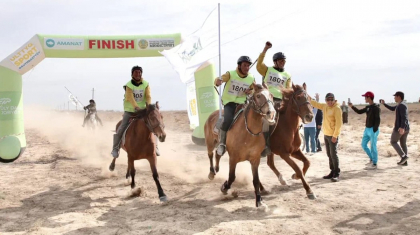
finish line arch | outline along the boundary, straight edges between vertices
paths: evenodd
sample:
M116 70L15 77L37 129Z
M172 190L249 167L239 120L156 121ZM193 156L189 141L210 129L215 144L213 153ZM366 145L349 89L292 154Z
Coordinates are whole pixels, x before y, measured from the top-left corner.
M45 35L37 34L16 51L0 62L0 162L5 163L13 162L22 155L26 147L26 139L24 130L23 109L22 76L46 58L111 58L134 57L150 57L163 56L158 52L167 49L171 49L180 43L181 39L181 34L149 35L114 36L79 36ZM199 126L194 129L192 136L193 142L197 144L204 144L204 124L210 114L214 111L218 109L218 96L214 88L213 81L215 74L214 65L206 63L195 72L195 82L196 98L195 102L197 106L199 119Z

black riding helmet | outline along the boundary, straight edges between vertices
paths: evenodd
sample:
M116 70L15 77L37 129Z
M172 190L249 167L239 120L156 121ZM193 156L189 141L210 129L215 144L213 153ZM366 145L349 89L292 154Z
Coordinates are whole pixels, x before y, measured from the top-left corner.
M281 52L277 52L279 53L275 53L273 56L273 61L282 60L282 59L286 59L286 56Z
M96 102L92 99L88 101L91 103L91 102L95 103Z
M132 67L131 71L131 75L132 75L134 71L139 70L142 72L143 72L142 68L136 65L137 66Z
M243 56L239 57L239 58L237 62L238 66L239 65L243 62L247 62L251 64L252 64L252 63L251 59L247 56Z

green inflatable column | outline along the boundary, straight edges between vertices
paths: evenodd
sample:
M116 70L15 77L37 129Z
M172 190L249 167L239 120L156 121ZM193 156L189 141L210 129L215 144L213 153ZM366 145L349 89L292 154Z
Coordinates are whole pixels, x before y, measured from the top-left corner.
M195 144L200 145L205 145L204 125L209 116L215 111L219 109L219 104L218 100L219 98L218 94L214 88L215 70L213 64L209 64L204 67L200 67L195 73L195 81L196 93L197 105L199 116L199 126L194 129L192 136L192 140Z
M15 161L18 157L22 155L26 147L26 140L24 132L23 115L23 107L22 84L22 76L18 73L2 66L0 66L0 138L0 162L6 163Z

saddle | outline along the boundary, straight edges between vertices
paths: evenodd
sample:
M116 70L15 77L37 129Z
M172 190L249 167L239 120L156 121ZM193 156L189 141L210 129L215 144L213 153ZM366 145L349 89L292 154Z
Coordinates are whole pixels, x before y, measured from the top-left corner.
M244 106L246 105L242 104L240 104L236 107L235 112L235 114L232 123L228 129L229 130L236 121L241 113L244 111L245 107ZM217 121L214 125L213 128L213 133L217 135L218 135L222 124L224 120L224 115L222 115Z
M124 130L123 135L121 141L121 146L124 146L125 142L126 133L129 128L134 121L136 120L145 118L147 115L147 110L145 109L139 111L130 117L128 125L126 129Z

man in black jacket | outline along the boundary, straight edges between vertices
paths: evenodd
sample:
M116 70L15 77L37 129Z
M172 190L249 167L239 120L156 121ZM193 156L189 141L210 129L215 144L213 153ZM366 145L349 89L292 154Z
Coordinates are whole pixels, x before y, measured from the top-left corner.
M319 139L319 134L321 130L322 126L323 117L323 113L321 109L318 109L318 110L315 117L316 127L316 140L317 152L323 151L322 150L321 145Z
M367 169L377 169L378 154L377 147L377 141L379 133L380 117L380 113L381 111L379 105L373 102L374 98L374 94L369 91L364 94L365 100L369 105L364 108L359 110L350 103L348 104L356 113L361 114L366 113L366 128L365 128L362 140L362 147L367 154L371 160L367 163ZM371 144L371 148L369 150L368 144L369 140Z
M398 90L394 95L394 99L397 104L396 106L391 106L386 104L382 98L380 101L385 107L392 111L396 111L396 117L393 132L391 136L391 140L390 142L401 158L397 165L407 165L408 156L406 141L410 130L408 118L408 110L407 105L403 102L404 98L404 93ZM397 145L399 140L401 145Z

